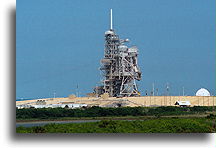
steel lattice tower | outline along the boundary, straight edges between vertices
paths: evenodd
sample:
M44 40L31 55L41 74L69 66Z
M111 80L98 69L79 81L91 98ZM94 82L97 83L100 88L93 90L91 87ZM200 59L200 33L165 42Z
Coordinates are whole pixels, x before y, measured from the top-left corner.
M115 32L113 28L112 21L112 10L111 8L110 17L110 30L106 31L105 34L105 42L104 57L101 61L101 66L100 70L102 71L103 77L104 79L102 80L103 84L103 86L96 88L97 92L104 93L108 93L110 97L136 96L140 95L137 88L136 81L137 80L141 80L141 72L138 66L137 59L138 54L138 50L136 46L130 47L130 48L124 44L130 40L128 39L120 39L118 35Z

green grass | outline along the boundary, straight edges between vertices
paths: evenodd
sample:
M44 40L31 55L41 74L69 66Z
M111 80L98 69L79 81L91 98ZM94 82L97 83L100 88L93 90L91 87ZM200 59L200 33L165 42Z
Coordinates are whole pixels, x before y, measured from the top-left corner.
M19 133L209 133L214 132L214 130L212 126L212 119L204 118L156 118L156 119L134 120L136 121L105 120L99 121L101 122L78 123L56 124L48 124L44 126L30 127L29 128L23 127L19 127L16 129L18 134Z
M210 114L206 114L207 113L203 114L196 114L180 115L175 115L159 116L161 117L155 116L123 116L115 117L117 116L105 117L66 117L54 118L42 119L38 118L22 119L17 119L16 122L34 122L39 121L37 122L42 121L64 121L81 120L142 120L158 118L175 118L173 117L182 118L201 117L206 117Z

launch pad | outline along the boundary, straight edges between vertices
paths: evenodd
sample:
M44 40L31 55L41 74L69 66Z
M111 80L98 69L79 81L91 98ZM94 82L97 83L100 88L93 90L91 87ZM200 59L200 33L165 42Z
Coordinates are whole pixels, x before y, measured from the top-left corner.
M113 28L112 12L111 8L110 15L110 28L109 30L105 32L105 40L104 57L101 61L101 65L100 69L102 72L103 78L102 83L103 85L95 88L95 93L100 95L104 93L108 93L110 97L120 97L139 96L140 94L137 87L136 80L141 80L141 72L139 67L138 66L138 62L137 58L138 54L138 48L135 46L129 47L125 44L130 41L128 40L130 39L120 39L118 35L115 32Z

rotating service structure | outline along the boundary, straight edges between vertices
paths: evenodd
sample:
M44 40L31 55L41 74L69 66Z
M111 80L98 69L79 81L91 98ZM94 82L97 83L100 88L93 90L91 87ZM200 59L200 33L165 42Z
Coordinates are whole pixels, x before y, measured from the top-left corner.
M103 79L102 80L103 85L99 87L96 87L96 91L100 93L100 94L107 93L108 93L110 97L116 97L135 96L139 96L140 94L137 87L136 80L141 80L141 72L139 67L138 66L138 59L137 61L138 53L138 48L135 46L129 47L125 45L130 40L128 39L120 39L118 35L115 32L112 25L112 10L111 8L110 22L111 22L109 30L105 32L105 40L104 57L101 61L101 65L100 69L102 72Z

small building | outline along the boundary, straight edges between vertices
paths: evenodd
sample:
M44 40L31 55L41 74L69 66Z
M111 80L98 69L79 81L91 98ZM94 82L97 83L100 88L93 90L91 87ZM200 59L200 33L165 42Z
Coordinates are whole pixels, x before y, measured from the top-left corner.
M30 105L24 104L26 105L17 105L15 106L19 109L28 108L68 108L72 109L77 108L84 108L89 106L86 104L73 104L69 103L67 104L52 104L38 105L39 104Z
M78 108L87 107L87 104L68 104L69 106L69 108Z
M179 106L182 107L187 107L191 106L191 105L190 101L178 101L174 104Z
M32 108L47 108L47 105L41 105L35 104L37 105L31 105Z
M46 105L46 100L37 100L36 105Z
M16 105L16 108L20 109L27 108L31 108L33 106L26 104L22 104L24 105Z

